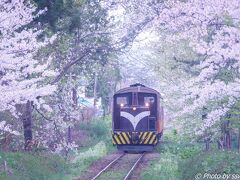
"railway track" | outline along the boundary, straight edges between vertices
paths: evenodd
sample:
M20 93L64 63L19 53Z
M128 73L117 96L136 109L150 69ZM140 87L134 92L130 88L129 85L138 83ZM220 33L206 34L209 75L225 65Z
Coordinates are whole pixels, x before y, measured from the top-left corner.
M137 166L141 161L145 154L146 153L136 154L131 154L123 153L108 164L101 170L99 171L97 175L96 175L90 180L95 180L100 179L101 176L105 173L115 169L119 169L122 164L122 163L127 162L124 164L126 167L124 168L128 170L127 171L126 175L121 179L125 180L129 179L131 175L136 168ZM137 157L133 157L133 160L130 160L129 156L132 156L130 155L135 156ZM127 160L128 162L125 161ZM130 169L129 167L130 165ZM126 165L127 163L127 166Z

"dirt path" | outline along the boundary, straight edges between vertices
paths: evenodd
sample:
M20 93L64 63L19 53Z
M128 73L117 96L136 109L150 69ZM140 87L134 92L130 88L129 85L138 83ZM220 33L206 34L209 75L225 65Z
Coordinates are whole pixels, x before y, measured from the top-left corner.
M127 153L121 158L105 172L96 180L111 180L109 179L116 180L120 180L124 179L124 178L137 160L141 155L142 154L131 154Z
M100 178L97 179L102 180L108 180L115 179L113 180L121 179L125 176L131 165L131 163L140 155L138 154L127 154L124 158L115 164L110 168L108 172L104 173ZM99 160L94 162L90 167L85 173L84 176L79 178L79 180L89 180L92 178L107 165L112 161L121 155L121 152L117 152L113 154L110 154ZM151 161L159 157L159 153L147 153L136 168L130 179L136 180L140 180L140 175L142 171L143 170L148 166Z
M80 179L75 179L78 180L88 180L92 179L95 175L107 165L121 154L121 152L115 152L117 153L110 154L97 161L94 162L84 174L84 176L79 178Z

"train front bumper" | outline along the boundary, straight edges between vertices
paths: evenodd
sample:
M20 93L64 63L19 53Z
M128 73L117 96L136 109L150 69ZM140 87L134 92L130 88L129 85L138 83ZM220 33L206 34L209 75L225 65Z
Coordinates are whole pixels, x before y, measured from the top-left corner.
M155 145L157 144L159 139L159 135L155 132L154 131L138 132L127 132L119 131L115 131L113 132L112 133L112 141L113 145Z

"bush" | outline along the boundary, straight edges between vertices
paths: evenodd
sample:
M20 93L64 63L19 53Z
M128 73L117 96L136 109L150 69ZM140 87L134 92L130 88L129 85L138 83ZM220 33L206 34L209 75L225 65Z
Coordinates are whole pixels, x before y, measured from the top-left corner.
M43 152L35 153L25 152L6 153L0 152L0 179L13 180L17 179L22 180L28 180L32 179L41 180L69 180L75 178L79 178L82 174L91 164L91 163L104 156L108 153L114 150L111 140L111 121L110 117L103 119L96 119L89 122L83 123L80 128L88 131L87 136L88 140L86 146L80 148L78 154L71 154L71 161L66 161L61 157L57 155L44 153ZM8 170L6 173L3 166L5 160L7 163Z
M60 157L55 155L41 154L36 154L22 153L19 152L15 153L0 153L1 158L0 160L0 164L3 164L5 160L7 164L7 172L4 172L2 167L1 169L2 169L0 173L0 179L16 179L29 180L34 178L35 179L43 180L46 179L63 179L64 175L67 174L67 169L68 171L67 165L66 165L64 160Z
M71 174L75 175L77 177L81 175L92 163L93 162L99 159L107 154L107 148L104 142L99 142L99 143L92 147L86 150L81 152L72 160L71 165Z
M143 180L150 180L148 179L157 180L167 179L170 180L178 180L180 176L179 174L178 165L178 158L176 155L166 152L168 153L161 154L161 158L159 160L155 161L152 163L150 165L141 175Z
M81 124L80 129L88 131L90 135L87 146L83 147L81 147L79 152L73 160L72 159L71 166L71 174L72 174L76 177L77 177L81 176L84 171L95 161L106 155L108 153L113 151L114 149L111 139L111 119L112 118L109 117L102 119L95 119L89 122L85 122Z
M202 174L206 173L213 174L240 174L240 158L239 153L230 151L211 151L209 152L202 152L184 161L180 162L180 165L179 165L182 176L182 179L193 179L196 174L198 173L202 173Z
M108 117L104 118L95 119L89 122L85 122L80 125L80 129L88 131L90 135L89 143L87 147L88 149L90 146L94 146L97 143L101 141L105 142L107 148L113 149L111 138L111 129L112 131L111 124L111 119L109 115Z
M202 151L202 144L195 143L195 144L185 142L173 141L168 141L159 145L156 150L160 153L160 158L150 164L150 165L142 174L143 179L152 179L156 180L167 179L180 179L182 180L195 179L196 174L201 173L203 176L205 173L212 174L240 174L240 157L238 152L230 151L220 151L216 149L212 151L206 152Z
M111 121L109 117L105 118L103 118L95 119L89 122L85 122L80 125L80 127L81 129L90 131L92 135L99 137L100 135L100 137L104 136L110 132L111 130Z

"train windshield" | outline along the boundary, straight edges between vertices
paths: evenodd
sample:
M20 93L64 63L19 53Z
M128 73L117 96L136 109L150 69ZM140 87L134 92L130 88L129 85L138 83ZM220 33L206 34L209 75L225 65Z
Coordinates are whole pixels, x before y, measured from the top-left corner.
M141 106L150 107L148 108L157 106L156 105L156 96L155 94L145 93L134 93L132 96L132 93L123 93L125 94L120 94L116 96L115 97L115 105L119 107L128 107L132 105Z
M144 107L149 108L150 112L150 116L152 116L156 117L157 115L157 107L156 96L155 94L147 93L138 93L138 105Z
M116 96L115 100L115 104L119 107L127 107L131 105L132 105L132 94L130 93L123 93L125 94L120 94Z
M156 96L155 94L145 93L138 93L138 105L140 106L151 107L155 107L156 105Z

